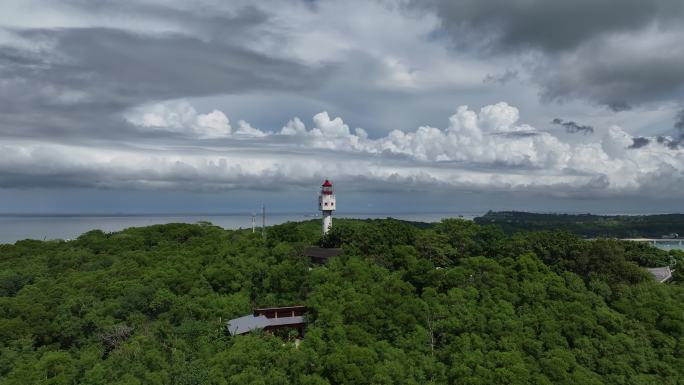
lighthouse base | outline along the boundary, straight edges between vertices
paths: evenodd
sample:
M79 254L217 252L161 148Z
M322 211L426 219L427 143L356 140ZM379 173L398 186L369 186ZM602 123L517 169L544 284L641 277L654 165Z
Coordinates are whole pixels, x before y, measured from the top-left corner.
M328 233L332 226L332 211L327 210L322 212L322 231L324 235Z

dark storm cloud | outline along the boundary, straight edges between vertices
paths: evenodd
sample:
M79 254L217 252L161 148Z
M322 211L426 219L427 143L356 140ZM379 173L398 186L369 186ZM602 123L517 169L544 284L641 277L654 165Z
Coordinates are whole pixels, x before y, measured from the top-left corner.
M680 131L680 134L684 135L684 109L681 109L677 115L675 124L674 125L675 128Z
M674 127L676 131L673 136L675 137L662 135L657 137L657 142L671 149L677 149L684 146L684 108L677 113L675 120Z
M656 139L658 143L663 145L671 149L678 149L682 143L682 138L680 137L674 138L667 136L660 135Z
M675 47L684 37L684 31L676 39L671 36L663 41L655 41L660 38L655 36L653 41L642 42L645 46L642 53L621 46L626 42L591 42L574 51L562 54L548 56L532 70L534 81L540 84L543 99L562 101L569 98L589 100L606 106L614 111L621 111L629 109L634 105L657 101L679 100L684 92L684 72L681 68L684 61L684 51Z
M114 126L119 125L126 131L126 125L116 115L126 108L154 100L258 91L303 90L321 83L327 69L310 67L294 61L270 56L224 41L201 40L193 37L175 34L143 34L103 28L78 28L80 29L28 30L14 31L23 38L35 42L52 42L53 49L40 51L25 51L10 47L0 47L0 76L5 81L0 94L0 116L5 124L0 129L0 133L7 135L55 134L82 129L88 130L83 134L107 135Z
M648 138L644 137L634 137L633 139L632 137L633 143L627 148L632 149L638 149L643 147L649 144L652 141Z
M684 73L681 69L684 58L684 53L680 48L684 35L681 21L684 16L684 3L680 0L603 0L555 1L533 0L494 0L490 1L468 0L434 0L422 1L414 0L414 8L431 10L439 18L443 29L459 50L468 49L479 55L490 55L535 53L524 67L530 70L531 80L540 86L542 99L562 102L568 99L582 99L597 103L617 112L627 110L642 103L677 100L684 94Z
M654 21L666 23L678 23L680 18L684 13L684 3L679 0L605 0L601 1L589 0L564 1L528 0L493 0L489 1L471 0L435 0L417 1L413 1L416 7L432 9L440 19L444 28L455 35L475 31L490 38L480 40L501 49L537 48L546 51L560 51L575 48L584 42L592 39L601 34L629 31L641 28ZM470 34L460 35L467 39Z
M581 133L585 135L594 133L594 127L587 125L581 125L573 121L563 121L563 119L557 118L552 120L552 124L559 125L565 128L566 132L571 134L576 133Z

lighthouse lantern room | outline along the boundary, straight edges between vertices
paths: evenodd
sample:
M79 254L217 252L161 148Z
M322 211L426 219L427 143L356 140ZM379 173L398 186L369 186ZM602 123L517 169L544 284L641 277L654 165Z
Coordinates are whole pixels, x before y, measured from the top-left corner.
M327 234L330 229L332 225L332 214L336 209L336 201L334 193L333 185L327 178L321 186L321 191L319 197L319 209L322 213L322 228L323 234Z

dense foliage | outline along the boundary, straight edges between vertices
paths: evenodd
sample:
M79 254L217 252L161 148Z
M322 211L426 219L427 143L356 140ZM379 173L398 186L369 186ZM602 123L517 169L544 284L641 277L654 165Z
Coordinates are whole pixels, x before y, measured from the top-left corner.
M684 237L684 214L640 215L618 215L612 216L585 214L548 214L517 212L489 212L484 215L475 219L475 223L484 225L489 224L499 225L508 234L522 231L563 230L589 238L604 237L627 238L654 238L669 237L675 233Z
M427 229L390 219L369 221L337 220L331 235L319 240L317 220L269 227L267 240L249 231L227 231L209 224L174 224L135 228L109 234L93 230L72 241L20 241L13 245L0 245L0 383L5 384L580 384L675 384L684 383L684 291L678 276L671 284L658 284L637 264L658 265L682 261L684 254L612 240L586 241L564 232L519 233L508 237L498 228L461 220L447 220ZM225 321L251 312L252 307L306 304L311 308L306 336L298 348L288 337L259 333L234 337L225 334ZM343 246L345 253L325 266L312 266L302 254L303 248L317 242L327 246Z

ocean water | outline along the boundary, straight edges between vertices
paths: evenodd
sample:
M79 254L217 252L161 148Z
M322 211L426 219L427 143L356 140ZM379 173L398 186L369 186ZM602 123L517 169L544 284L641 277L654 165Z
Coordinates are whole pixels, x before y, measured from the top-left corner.
M44 215L0 215L0 243L13 243L18 240L29 239L47 240L54 239L73 239L86 232L95 229L99 229L108 232L118 231L131 227L137 227L169 223L196 223L202 221L207 221L227 229L251 228L252 218L251 214L227 214L223 215L203 214L193 214L189 215ZM457 217L471 219L484 213L394 213L390 214L376 213L350 213L336 215L337 218L385 218L390 217L405 220L424 222L439 222L442 218ZM300 213L279 214L267 214L267 226L284 223L290 221L300 221L318 218L317 217ZM257 216L257 226L261 225L261 217Z
M661 249L664 250L684 250L684 242L680 243L678 242L680 241L673 241L671 242L658 242L656 243L656 247Z

